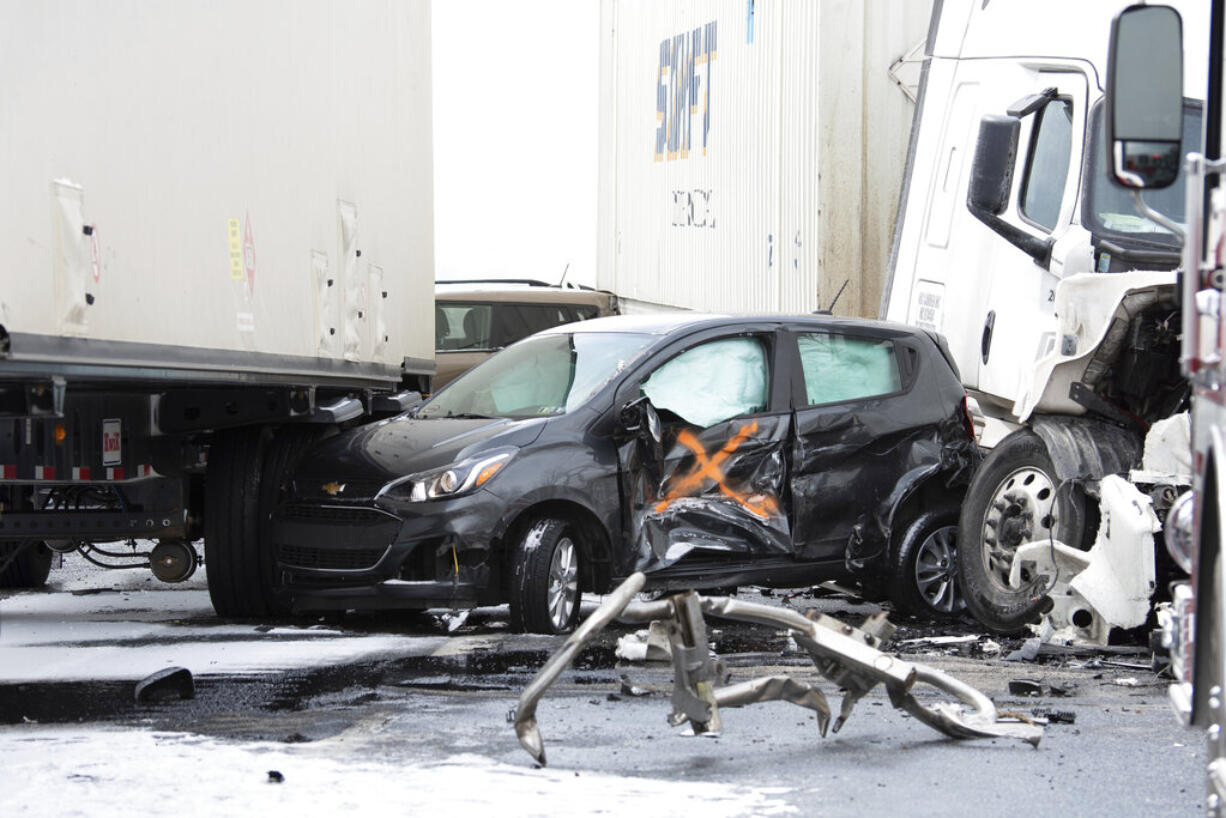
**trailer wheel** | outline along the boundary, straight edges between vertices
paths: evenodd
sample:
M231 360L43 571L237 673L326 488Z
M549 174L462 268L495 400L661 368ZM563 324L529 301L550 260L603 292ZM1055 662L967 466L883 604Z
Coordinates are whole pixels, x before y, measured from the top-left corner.
M314 428L248 427L220 434L211 445L205 481L205 551L210 597L217 615L225 617L252 617L283 616L289 613L288 601L280 594L275 549L269 535L269 522L283 482L298 459L319 435Z
M556 634L572 631L578 621L580 609L580 574L582 554L574 527L562 519L542 517L525 529L516 544L511 571L510 605L512 629L535 633Z
M891 600L904 612L918 616L950 617L965 608L957 583L957 549L958 515L955 510L925 511L904 528L893 553L893 568L891 578Z
M46 582L50 571L52 559L52 552L42 541L26 541L15 543L0 543L0 566L5 566L0 572L0 588L9 588L26 589L42 587Z
M1021 576L1020 588L1010 585L1010 571L1015 550L1026 542L1054 539L1076 547L1085 547L1087 524L1087 501L1079 486L1061 486L1044 442L1033 432L1025 428L1009 434L989 454L972 481L959 518L959 579L967 608L986 628L999 633L1010 633L1039 618L1050 577Z

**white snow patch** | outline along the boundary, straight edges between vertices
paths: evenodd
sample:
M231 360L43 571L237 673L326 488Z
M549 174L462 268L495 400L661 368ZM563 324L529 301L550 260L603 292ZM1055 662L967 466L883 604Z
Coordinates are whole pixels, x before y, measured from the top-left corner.
M434 763L401 763L380 755L356 760L338 745L344 737L305 744L235 743L182 733L22 726L0 729L0 812L7 816L35 815L86 816L90 818L202 815L424 815L517 817L591 814L673 816L754 816L792 814L796 809L776 798L779 788L751 788L510 765L472 754L456 755ZM284 777L283 783L270 783L268 773L274 769Z
M225 624L215 618L206 590L162 588L110 591L82 596L61 592L16 594L0 600L0 682L51 680L136 680L168 666L182 666L197 674L245 674L372 659L387 654L418 655L432 652L446 643L446 637L347 634L331 629L277 627L265 632L250 624Z

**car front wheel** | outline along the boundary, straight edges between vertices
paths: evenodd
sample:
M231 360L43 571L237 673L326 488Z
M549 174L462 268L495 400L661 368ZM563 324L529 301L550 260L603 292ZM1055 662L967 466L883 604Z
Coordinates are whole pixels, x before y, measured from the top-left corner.
M525 529L517 541L513 560L510 594L511 621L515 629L534 633L555 634L568 632L576 626L580 610L580 573L582 554L574 527L566 521L554 518L540 518Z

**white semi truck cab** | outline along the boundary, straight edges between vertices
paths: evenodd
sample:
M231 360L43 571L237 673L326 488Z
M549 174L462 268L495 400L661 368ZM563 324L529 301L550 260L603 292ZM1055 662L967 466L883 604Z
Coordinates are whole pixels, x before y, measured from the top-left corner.
M992 447L964 502L959 531L960 580L967 606L986 626L1005 633L1043 620L1047 636L1104 643L1113 627L1140 628L1150 613L1150 597L1169 567L1154 557L1153 539L1175 497L1191 482L1187 464L1189 384L1180 371L1181 306L1177 283L1185 209L1183 177L1145 197L1148 209L1139 212L1130 193L1111 178L1105 128L1109 25L1124 4L948 0L934 8L882 313L887 317L944 333L965 384L989 419L983 443ZM1204 105L1200 98L1180 98L1173 109L1181 127L1183 152L1198 149ZM1202 87L1209 53L1203 44L1190 43L1183 66L1190 90ZM1207 23L1208 2L1178 3L1188 26Z

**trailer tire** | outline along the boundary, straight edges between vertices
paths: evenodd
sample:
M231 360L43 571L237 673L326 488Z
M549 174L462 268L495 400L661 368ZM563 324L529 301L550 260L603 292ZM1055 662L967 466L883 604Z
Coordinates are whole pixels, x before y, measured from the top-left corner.
M522 531L512 556L510 600L512 630L546 634L558 634L572 631L578 622L581 604L580 583L583 554L574 526L564 520L550 517L540 517Z
M41 541L26 541L17 543L0 543L0 566L12 559L0 574L0 588L19 589L39 588L45 585L50 571L52 560L52 551Z
M959 546L958 571L961 589L968 611L992 632L1010 634L1041 617L1047 586L1039 577L1023 577L1020 587L1012 587L1007 581L1013 553L1020 544L1050 537L1076 547L1084 548L1088 527L1088 501L1078 485L1060 483L1043 439L1027 428L1009 434L988 454L969 487L960 515L958 537Z
M205 551L209 593L216 613L222 617L249 618L289 615L288 600L280 592L275 549L268 526L284 481L299 458L320 435L314 428L247 427L218 435L211 447L205 481Z

